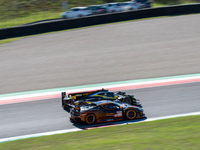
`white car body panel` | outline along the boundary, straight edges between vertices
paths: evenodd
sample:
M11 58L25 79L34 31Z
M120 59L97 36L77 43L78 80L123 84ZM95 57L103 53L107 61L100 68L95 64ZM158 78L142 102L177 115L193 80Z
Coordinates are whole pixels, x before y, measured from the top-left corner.
M88 16L92 14L91 11L86 9L86 7L75 7L73 8L72 8L65 12L61 13L61 17L66 18L76 18L81 17Z
M137 10L141 8L142 8L142 4L141 3L129 2L124 2L120 4L122 5L121 6L123 10L124 11L133 10Z
M113 12L118 12L122 11L122 7L117 3L107 3L102 6L106 7L106 9L108 13Z

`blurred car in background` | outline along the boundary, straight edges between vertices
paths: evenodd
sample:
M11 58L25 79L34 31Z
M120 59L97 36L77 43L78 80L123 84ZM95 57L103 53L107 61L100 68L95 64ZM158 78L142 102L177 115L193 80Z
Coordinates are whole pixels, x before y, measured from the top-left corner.
M101 5L91 5L86 8L91 11L93 15L96 14L102 14L107 12L106 8Z
M131 0L137 3L141 3L142 4L142 8L150 8L151 6L151 2L148 0Z
M133 1L129 1L125 2L121 2L120 5L123 11L136 10L137 10L143 7L141 3L137 3Z
M122 6L121 8L120 3L105 3L107 4L103 4L103 6L106 10L108 13L114 12L118 12L122 11Z
M75 93L69 93L63 92L61 93L62 101L62 106L64 110L68 110L71 108L75 107L76 104L81 105L85 105L86 100L88 102L89 102L105 100L105 99L107 100L118 101L130 104L135 106L142 107L142 106L139 99L136 99L134 95L127 95L126 92L119 91L113 92L105 89L101 89L101 90L88 91Z
M61 13L61 17L64 18L75 18L88 16L92 14L92 12L91 11L86 8L88 7L75 7L73 8L72 8L65 12Z

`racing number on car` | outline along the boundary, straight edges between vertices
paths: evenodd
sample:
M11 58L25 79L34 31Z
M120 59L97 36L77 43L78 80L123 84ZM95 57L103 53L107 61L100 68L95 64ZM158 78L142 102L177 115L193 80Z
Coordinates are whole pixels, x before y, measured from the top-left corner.
M113 116L116 117L121 117L122 115L122 111L117 111L115 115Z

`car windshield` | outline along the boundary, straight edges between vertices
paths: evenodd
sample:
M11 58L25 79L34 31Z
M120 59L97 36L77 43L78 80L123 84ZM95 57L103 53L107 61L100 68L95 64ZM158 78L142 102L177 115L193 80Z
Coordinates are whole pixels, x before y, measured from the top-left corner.
M94 93L88 96L91 96L89 97L97 96L98 95L103 96L108 92L96 92Z
M125 108L131 106L129 104L118 101L117 103L113 102L114 103L118 105L118 106L122 106L122 108Z
M109 4L105 4L102 6L110 7L119 5L116 3L111 3Z
M95 10L99 8L96 6L89 6L88 9L91 10Z
M123 6L130 4L131 3L121 3L118 5Z
M145 2L145 0L133 0L136 2Z
M71 12L78 11L83 11L87 9L85 8L72 8L67 11Z
M70 12L78 11L80 9L74 8L67 10Z
M104 4L103 7L109 7L109 4Z

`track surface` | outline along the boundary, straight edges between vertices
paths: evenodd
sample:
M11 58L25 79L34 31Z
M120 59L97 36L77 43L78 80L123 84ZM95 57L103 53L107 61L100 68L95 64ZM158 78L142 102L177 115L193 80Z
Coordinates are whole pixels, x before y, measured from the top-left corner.
M34 90L90 84L106 82L140 79L175 75L200 73L200 53L199 49L200 45L200 32L199 28L200 20L200 14L193 15L154 19L93 27L91 28L68 31L25 38L14 42L0 45L0 94ZM0 138L50 131L73 128L74 126L68 120L68 113L62 110L60 104L60 99L49 99L40 101L3 105L0 106L0 118L1 122L0 131ZM135 94L142 101L147 117L152 117L176 114L199 111L200 107L199 101L200 97L199 91L200 87L200 83L187 84L154 88L132 90L126 91L131 94Z
M78 85L82 85L98 83L139 79L186 74L200 73L200 35L200 31L199 27L200 21L200 14L192 15L164 18L146 20L106 25L88 28L36 36L26 38L10 43L0 44L0 94L10 93L33 90L45 89Z
M1 122L0 131L0 138L4 138L44 132L60 130L76 128L82 128L88 126L83 124L84 125L75 126L69 122L69 113L62 110L61 105L61 99L47 99L49 100L44 100L32 102L27 102L15 104L0 105L0 118ZM148 118L179 114L185 113L196 112L200 110L200 105L199 101L200 97L199 91L200 87L200 82L196 83L193 83L177 85L159 87L139 89L135 90L131 90L125 91L129 94L134 94L137 98L141 99L145 112Z

